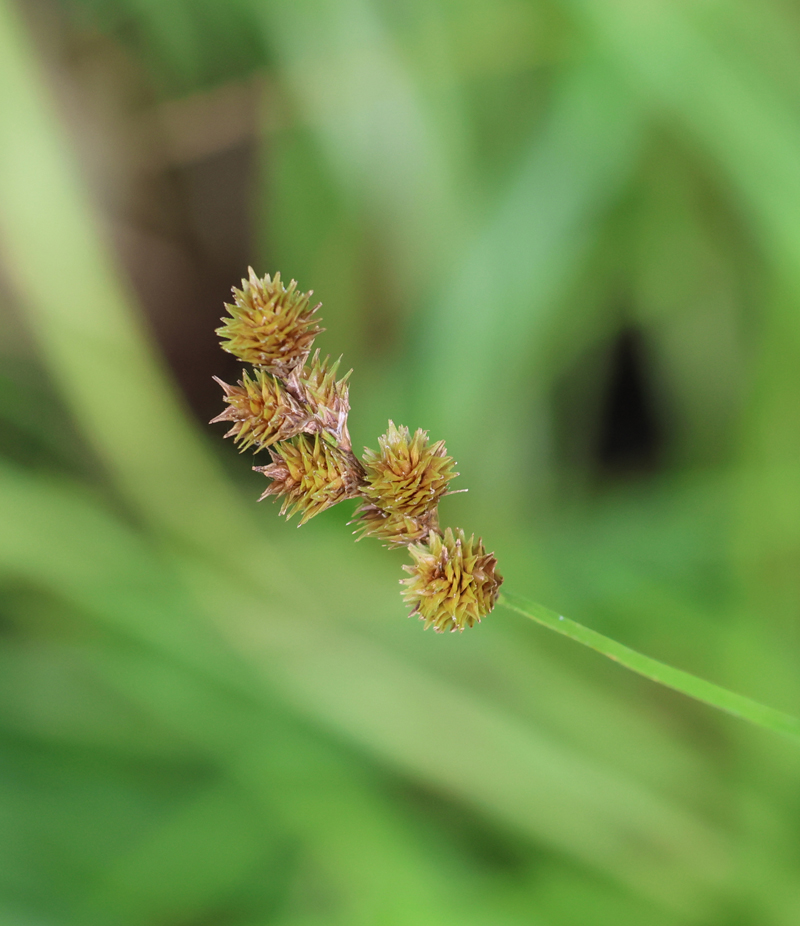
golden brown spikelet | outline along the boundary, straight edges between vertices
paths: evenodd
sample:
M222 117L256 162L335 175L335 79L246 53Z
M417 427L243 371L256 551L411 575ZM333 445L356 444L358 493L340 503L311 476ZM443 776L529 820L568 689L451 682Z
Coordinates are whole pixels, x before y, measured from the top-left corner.
M463 531L447 528L443 537L437 533L432 533L427 544L415 544L408 547L414 563L403 567L411 577L401 581L406 587L403 593L404 600L413 605L412 614L418 613L426 628L433 627L436 632L463 630L481 621L494 608L503 579L496 571L496 557L486 553L481 540L475 541L473 536L467 539Z
M253 468L273 481L258 500L271 496L284 497L280 512L290 518L297 512L301 513L301 525L317 514L340 501L358 496L358 481L348 457L341 451L316 434L312 436L304 434L279 444L270 450L273 464Z
M256 369L252 378L244 371L241 379L236 386L232 386L214 377L225 392L224 402L229 406L209 423L229 422L233 425L224 437L233 437L241 452L254 445L257 450L266 448L279 441L290 438L307 429L309 422L309 413L286 390L276 378L262 369Z
M315 338L322 330L314 316L320 306L311 307L309 302L312 292L298 293L296 281L292 280L288 287L284 286L278 273L260 278L249 267L249 277L242 281L242 289L233 289L235 303L226 305L231 317L221 319L225 323L216 332L222 339L222 348L245 362L261 367L278 376L285 379L296 366L304 364Z
M447 455L443 440L429 445L427 432L418 429L412 437L405 426L396 427L390 420L387 433L379 438L379 451L366 449L364 454L365 482L361 491L366 500L360 511L362 536L377 536L395 546L410 543L425 537L432 526L438 502L445 493L449 481L458 475L454 470L454 460ZM387 517L381 518L377 512L381 512Z

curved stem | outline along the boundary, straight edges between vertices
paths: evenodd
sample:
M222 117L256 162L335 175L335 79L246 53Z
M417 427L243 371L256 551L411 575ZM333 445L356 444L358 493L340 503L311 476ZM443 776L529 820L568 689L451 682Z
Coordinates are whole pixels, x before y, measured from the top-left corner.
M548 628L593 649L634 672L718 709L780 734L800 740L800 720L796 718L639 653L601 634L513 593L502 592L498 603Z

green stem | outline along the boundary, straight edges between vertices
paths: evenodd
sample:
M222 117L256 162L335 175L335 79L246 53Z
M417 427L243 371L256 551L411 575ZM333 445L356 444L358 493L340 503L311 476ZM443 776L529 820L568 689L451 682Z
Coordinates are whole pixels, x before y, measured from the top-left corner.
M503 592L500 597L499 603L555 631L597 651L623 666L643 676L721 710L783 735L800 739L800 720L743 696L648 657L550 610L513 593Z

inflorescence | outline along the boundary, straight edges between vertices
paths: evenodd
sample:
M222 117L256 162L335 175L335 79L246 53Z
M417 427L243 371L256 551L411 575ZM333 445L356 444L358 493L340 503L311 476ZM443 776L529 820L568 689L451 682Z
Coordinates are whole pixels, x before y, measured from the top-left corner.
M344 499L359 499L354 521L357 537L374 536L390 548L407 547L414 563L403 567L407 574L403 596L426 626L438 632L462 630L472 626L492 611L502 582L493 553L487 554L481 540L447 528L443 533L438 524L438 504L457 474L443 441L430 444L427 432L389 424L388 432L379 438L379 450L366 449L362 461L353 454L347 425L349 373L336 380L340 360L321 359L319 349L309 358L315 337L321 332L316 315L320 305L310 307L311 292L299 293L295 280L285 287L279 273L259 279L251 268L240 289L233 288L234 303L226 306L230 313L218 331L223 349L254 367L234 387L217 379L223 390L226 409L211 421L230 424L226 437L232 437L240 449L268 450L272 463L253 468L271 480L261 499L272 496L282 500L280 514L300 514L300 524Z

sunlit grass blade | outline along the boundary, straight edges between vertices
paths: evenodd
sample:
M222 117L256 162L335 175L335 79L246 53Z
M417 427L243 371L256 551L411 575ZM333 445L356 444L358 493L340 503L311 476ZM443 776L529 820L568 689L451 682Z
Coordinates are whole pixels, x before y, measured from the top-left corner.
M184 406L153 350L131 294L123 284L99 225L85 185L81 182L34 50L13 5L0 1L0 231L3 267L43 360L83 432L128 499L148 520L197 545L204 544L218 555L227 546L219 538L225 531L231 548L249 527L248 517L185 416ZM136 384L128 388L110 388L111 383Z
M417 346L418 363L435 378L421 377L417 401L425 404L431 387L438 398L424 418L432 433L447 432L450 448L469 447L467 458L461 448L456 458L471 470L470 486L478 498L492 485L494 504L513 517L524 480L514 469L516 458L470 440L475 421L491 418L497 433L515 428L514 422L530 415L531 397L544 387L546 338L559 304L596 238L609 209L630 176L640 150L642 127L638 103L600 63L589 60L560 74L547 118L533 132L518 169L509 179L477 234L449 269L444 269L438 291L421 323Z
M552 630L591 648L632 671L660 684L721 710L777 733L800 739L800 720L794 717L733 692L639 653L634 650L536 603L512 593L502 592L498 602Z

